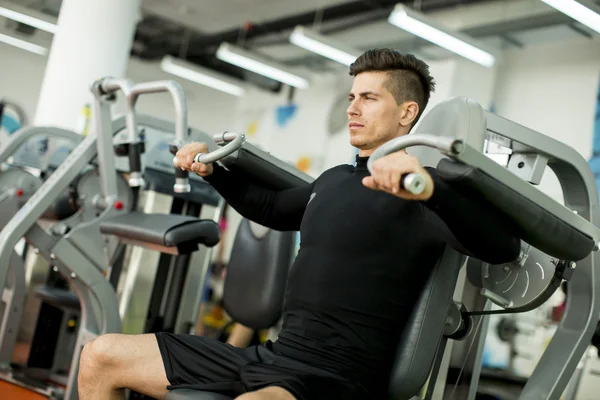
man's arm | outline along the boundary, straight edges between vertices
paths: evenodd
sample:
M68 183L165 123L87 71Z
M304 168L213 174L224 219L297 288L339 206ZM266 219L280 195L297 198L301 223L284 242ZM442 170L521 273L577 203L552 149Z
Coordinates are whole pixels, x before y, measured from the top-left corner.
M312 191L313 184L307 184L300 187L278 191L269 189L250 182L244 174L228 170L215 163L212 174L204 177L231 206L244 217L266 227L281 231L292 231L299 230L301 221Z
M435 168L426 167L434 183L433 194L428 200L423 201L425 205L442 219L458 243L469 253L480 260L493 264L498 264L515 260L518 256L520 251L520 239L515 235L512 227L505 216L499 211L480 200L473 199L454 189L440 178Z

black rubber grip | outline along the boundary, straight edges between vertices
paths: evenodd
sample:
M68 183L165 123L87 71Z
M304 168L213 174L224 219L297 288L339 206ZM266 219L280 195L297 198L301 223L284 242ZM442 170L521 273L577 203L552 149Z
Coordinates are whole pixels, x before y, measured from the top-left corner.
M141 172L142 168L141 161L142 145L143 143L139 142L134 144L130 144L129 149L129 160L130 172Z
M175 168L175 174L176 178L188 178L188 171L183 170L179 168Z

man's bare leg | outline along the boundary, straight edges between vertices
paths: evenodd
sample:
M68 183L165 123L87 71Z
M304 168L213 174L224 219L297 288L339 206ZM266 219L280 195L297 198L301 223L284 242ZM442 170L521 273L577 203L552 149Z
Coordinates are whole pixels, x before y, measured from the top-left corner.
M239 323L235 323L231 333L227 341L227 343L237 347L243 348L247 348L252 340L254 334L254 330L243 325Z
M257 391L246 393L240 396L236 397L236 400L296 400L294 396L290 392L283 388L279 387L268 387Z
M93 400L97 399L110 400L124 399L124 388L128 388L140 393L159 399L163 398L167 392L166 387L170 384L167 378L155 334L134 335L108 334L99 337L86 344L81 354L78 381L79 400Z

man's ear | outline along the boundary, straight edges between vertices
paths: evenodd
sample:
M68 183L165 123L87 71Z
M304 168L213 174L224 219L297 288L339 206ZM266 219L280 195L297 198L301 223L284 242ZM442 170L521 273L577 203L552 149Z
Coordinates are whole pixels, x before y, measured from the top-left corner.
M400 126L410 126L416 118L419 112L419 107L417 103L413 101L407 101L401 104L401 113Z

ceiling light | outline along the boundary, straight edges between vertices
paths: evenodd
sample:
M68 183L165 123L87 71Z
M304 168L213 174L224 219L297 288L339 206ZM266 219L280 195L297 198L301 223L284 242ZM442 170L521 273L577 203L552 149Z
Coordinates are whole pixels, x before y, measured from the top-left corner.
M232 79L212 71L177 59L171 56L165 56L161 62L161 69L166 72L171 74L208 87L236 96L243 96L246 90Z
M0 33L0 41L5 43L36 54L44 56L47 55L48 51L47 49L43 47L20 39Z
M235 65L239 67L267 77L297 88L307 88L309 85L308 79L305 78L296 73L290 72L287 67L278 64L278 63L271 61L245 50L226 43L222 43L217 50L216 57L222 61Z
M5 7L0 7L0 16L3 16L7 18L36 28L54 34L58 31L58 27L56 24L37 18L25 14Z
M331 39L327 38L301 26L297 26L291 34L289 39L290 43L345 65L348 66L354 62L358 57L359 52L353 49L345 48L344 44L335 43Z
M600 33L600 14L588 8L576 1L572 0L540 0L552 7L565 14L599 33Z
M448 50L486 67L492 67L495 63L495 57L490 53L483 50L477 46L471 44L472 40L464 35L457 33L449 33L446 29L439 26L422 14L409 9L398 3L388 18L388 22L415 35L420 37Z

